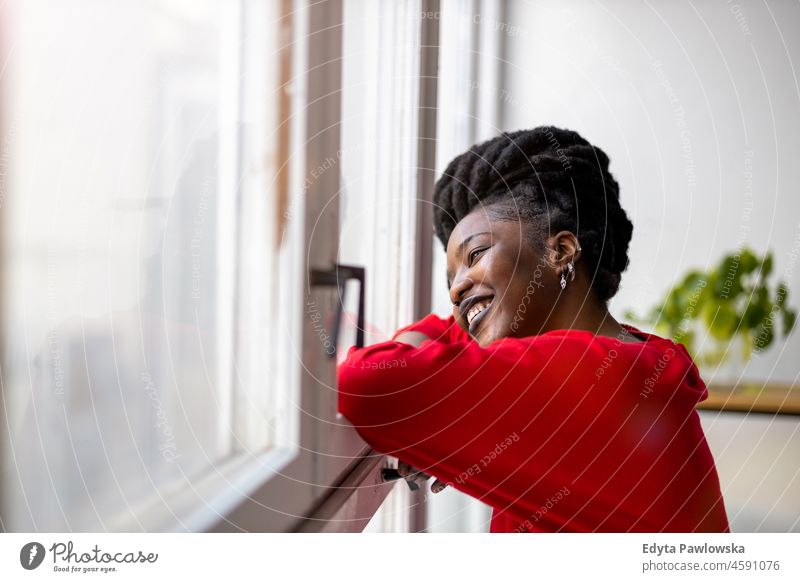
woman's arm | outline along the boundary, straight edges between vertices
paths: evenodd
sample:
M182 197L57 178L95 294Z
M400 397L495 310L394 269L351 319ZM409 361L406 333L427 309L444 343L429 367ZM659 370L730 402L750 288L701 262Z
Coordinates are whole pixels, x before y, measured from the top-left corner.
M523 495L529 499L531 486L547 491L552 485L553 476L547 477L549 458L558 447L537 459L536 452L547 439L540 436L544 431L558 432L564 417L555 409L568 405L569 397L554 398L549 386L553 376L544 372L554 345L562 339L504 339L485 349L472 341L445 342L422 339L416 348L412 342L420 337L404 335L418 332L401 331L394 340L360 349L352 348L339 369L339 410L350 420L364 440L379 452L391 455L495 507L506 509L513 505L519 510ZM521 522L529 517L524 512L516 515ZM530 516L539 508L531 506Z
M659 352L634 344L626 350L608 342L594 341L586 334L547 334L523 338L503 338L482 349L475 341L423 341L419 347L393 340L350 351L339 369L339 409L374 451L391 455L498 509L519 523L541 521L533 528L553 532L567 525L571 531L625 531L633 525L633 531L723 531L710 507L720 497L718 484L708 481L712 463L695 410L697 392L683 382L688 364L677 358L659 360ZM642 383L658 369L658 389L642 396ZM676 513L676 508L694 506L694 509ZM707 523L694 519L707 513Z
M446 319L439 318L436 314L431 314L421 320L403 328L394 335L393 341L409 344L418 348L424 341L437 338L447 341L456 341L461 340L465 341L469 339L455 323L453 315ZM428 474L398 459L398 471L400 476L411 482L416 482L419 477L424 481L430 478ZM434 493L438 493L447 487L447 483L435 478L430 490Z

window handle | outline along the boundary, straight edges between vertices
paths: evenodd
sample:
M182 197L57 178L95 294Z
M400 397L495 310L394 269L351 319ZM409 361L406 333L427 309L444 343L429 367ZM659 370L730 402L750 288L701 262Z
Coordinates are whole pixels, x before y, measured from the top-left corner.
M339 290L339 298L336 311L332 336L333 350L327 355L331 358L336 358L341 319L344 307L347 281L351 279L359 280L359 296L357 322L356 347L364 348L365 308L365 268L351 265L344 265L336 263L332 269L310 269L310 282L312 286L336 286Z
M393 468L381 468L381 474L382 480L385 482L402 478L397 469ZM409 488L413 491L418 490L419 486L416 482L412 481L406 481Z

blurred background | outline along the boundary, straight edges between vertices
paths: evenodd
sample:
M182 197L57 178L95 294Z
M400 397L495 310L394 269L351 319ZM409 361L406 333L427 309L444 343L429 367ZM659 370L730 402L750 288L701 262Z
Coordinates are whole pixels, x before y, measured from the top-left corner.
M488 531L491 508L452 489L432 496L377 477L392 460L371 452L335 410L335 365L354 341L359 302L356 282L318 285L312 274L338 264L364 266L366 344L389 339L395 330L428 313L450 314L443 250L431 232L431 187L449 161L473 144L503 132L548 124L573 129L607 152L634 230L629 267L610 306L613 316L685 343L695 356L711 394L700 414L717 465L733 531L800 531L800 333L793 333L800 278L800 89L795 65L800 61L800 4L787 0L702 0L662 3L632 0L185 1L17 0L0 5L0 302L0 377L2 381L0 527L3 531Z

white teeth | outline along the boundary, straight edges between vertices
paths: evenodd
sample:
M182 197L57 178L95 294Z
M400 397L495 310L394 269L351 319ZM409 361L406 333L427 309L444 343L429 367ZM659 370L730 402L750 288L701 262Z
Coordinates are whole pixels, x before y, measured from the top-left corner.
M470 325L476 316L484 310L488 305L486 302L480 302L472 307L468 313L467 316L468 325Z

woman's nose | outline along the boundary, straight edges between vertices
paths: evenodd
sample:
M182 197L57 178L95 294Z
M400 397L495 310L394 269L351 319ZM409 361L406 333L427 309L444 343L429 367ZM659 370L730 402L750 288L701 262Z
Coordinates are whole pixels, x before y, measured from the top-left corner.
M469 276L460 277L455 279L450 289L450 296L452 304L456 304L461 301L464 294L467 290L473 286L473 283Z

